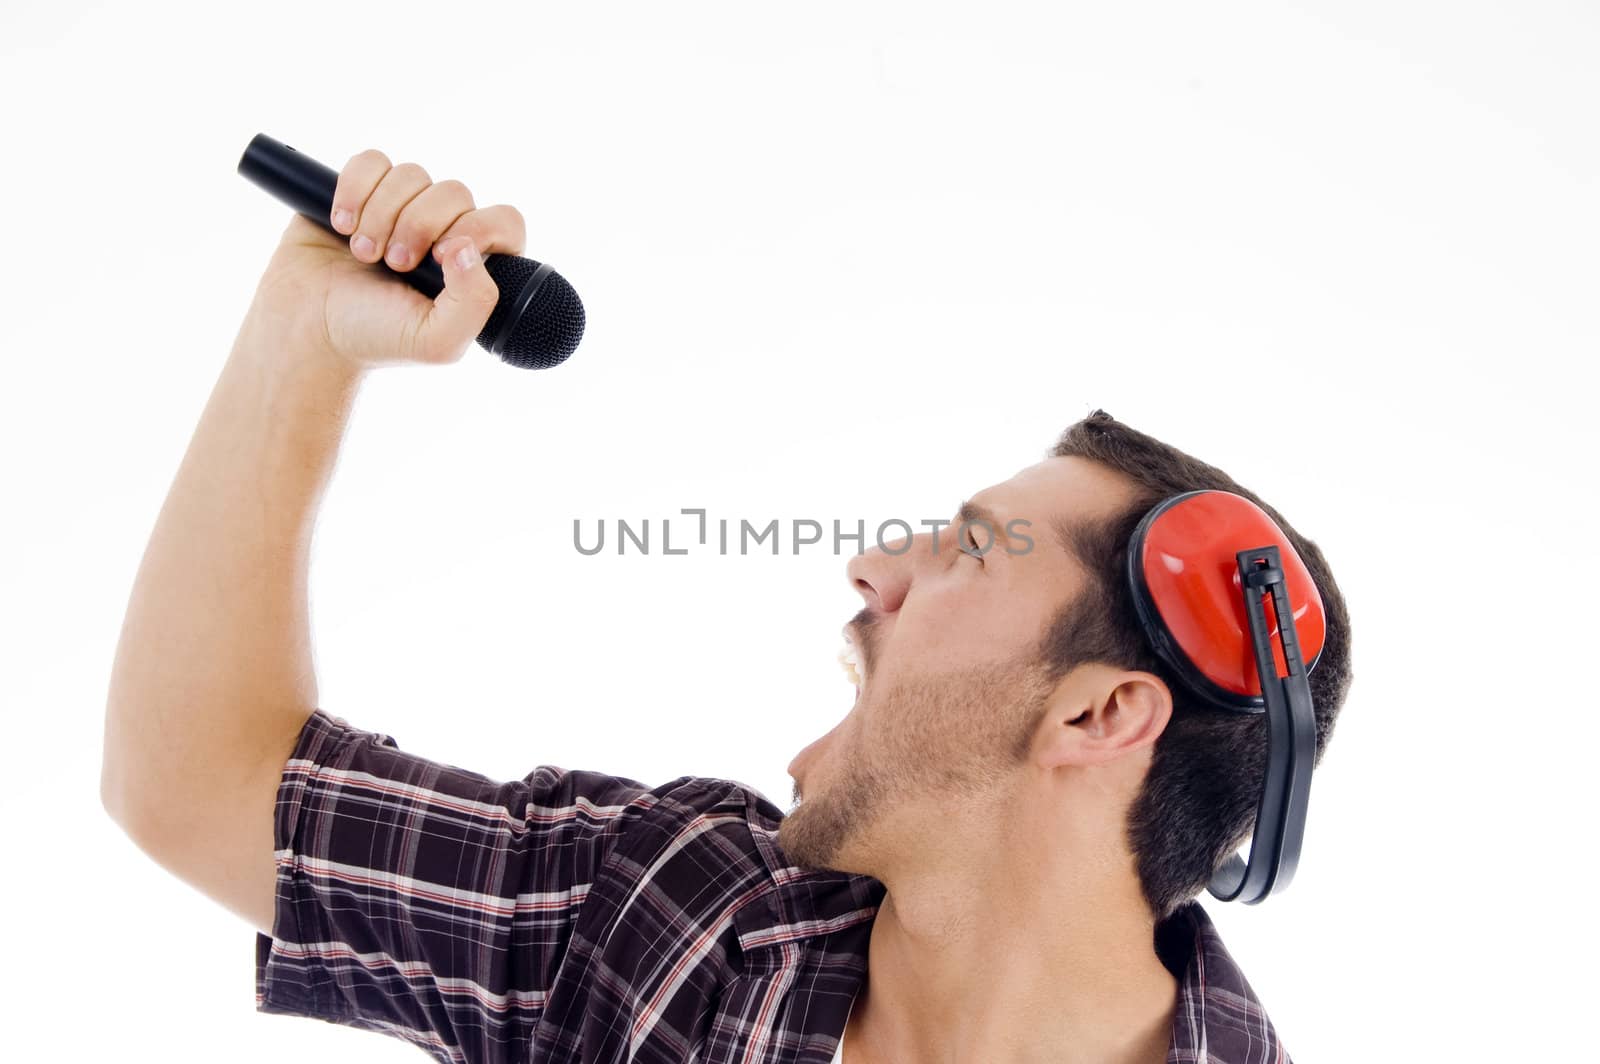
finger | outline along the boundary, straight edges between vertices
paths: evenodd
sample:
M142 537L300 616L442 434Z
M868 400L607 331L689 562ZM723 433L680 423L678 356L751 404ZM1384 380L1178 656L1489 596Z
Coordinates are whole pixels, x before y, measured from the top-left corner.
M508 205L496 205L476 209L458 218L439 238L439 242L458 236L470 236L483 254L498 253L520 255L524 250L526 236L524 218L517 209ZM436 242L433 258L442 262Z
M330 220L337 233L347 235L354 233L364 205L392 164L384 153L375 149L369 149L351 157L337 179Z
M460 181L448 180L432 184L406 203L395 222L386 251L386 260L392 268L403 271L411 268L429 248L434 248L444 232L463 216L473 211L474 205L470 191Z
M351 249L356 258L367 263L375 263L381 260L398 216L407 203L431 185L431 180L420 164L402 163L391 168L384 174L366 201L358 220L356 232L351 238Z
M442 245L445 285L414 335L411 359L429 362L450 362L458 360L482 330L499 299L499 290L483 265L482 257L469 237L447 239ZM469 253L464 263L458 256L464 250Z

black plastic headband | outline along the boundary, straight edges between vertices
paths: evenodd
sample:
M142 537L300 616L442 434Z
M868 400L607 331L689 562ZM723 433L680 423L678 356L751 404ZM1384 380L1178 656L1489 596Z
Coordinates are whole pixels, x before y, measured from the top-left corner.
M1315 750L1315 719L1305 663L1302 658L1277 546L1240 551L1236 556L1243 585L1252 645L1265 702L1268 751L1264 783L1255 822L1248 862L1234 853L1214 873L1207 890L1220 900L1254 904L1289 885L1296 869L1302 843ZM1272 594L1287 676L1278 677L1261 593Z

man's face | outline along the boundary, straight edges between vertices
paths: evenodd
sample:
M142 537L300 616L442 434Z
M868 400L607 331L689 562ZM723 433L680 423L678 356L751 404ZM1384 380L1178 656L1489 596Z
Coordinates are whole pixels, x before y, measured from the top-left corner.
M1037 646L1054 615L1084 586L1081 571L1057 538L1052 524L1107 518L1131 499L1133 488L1116 473L1083 458L1049 458L969 498L987 526L973 524L964 535L959 514L948 527L885 545L851 559L846 575L866 604L845 629L861 663L862 683L854 705L838 725L802 750L789 765L796 804L780 824L779 842L789 860L802 868L871 873L896 852L900 833L947 817L963 803L994 796L1016 780L1049 692L1042 677Z

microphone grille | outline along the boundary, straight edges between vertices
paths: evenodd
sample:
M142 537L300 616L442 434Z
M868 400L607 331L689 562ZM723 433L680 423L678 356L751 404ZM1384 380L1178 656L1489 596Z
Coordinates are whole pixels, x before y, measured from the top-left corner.
M524 310L511 325L511 329L496 353L507 363L523 368L540 369L559 365L575 350L582 338L586 323L584 308L575 290L559 273L551 271L546 276ZM479 344L492 350L494 341L504 327L521 291L541 265L538 261L514 255L486 256L486 268L501 292L501 299L491 313L477 339Z

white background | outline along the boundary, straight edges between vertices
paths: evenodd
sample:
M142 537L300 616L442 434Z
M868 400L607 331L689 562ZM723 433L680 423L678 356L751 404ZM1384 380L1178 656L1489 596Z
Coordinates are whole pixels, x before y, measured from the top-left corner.
M1096 406L1223 467L1268 498L1326 550L1353 610L1356 681L1314 788L1305 854L1291 890L1259 907L1207 905L1298 1061L1554 1059L1592 1044L1591 839L1593 456L1600 15L1582 3L1346 3L978 5L533 4L7 5L0 19L4 230L0 436L5 498L1 686L9 763L3 786L6 1039L12 1059L417 1061L419 1050L377 1035L253 1012L253 930L146 859L102 813L97 795L104 693L126 596L161 499L288 214L233 169L251 136L264 131L335 167L368 146L468 184L480 204L512 202L528 217L528 255L552 262L581 291L591 322L582 348L559 370L527 374L475 348L456 367L380 370L366 382L318 530L311 595L323 706L418 753L506 779L548 762L661 782L686 772L744 780L787 809L789 757L845 714L851 697L833 661L840 627L859 606L836 555L581 557L572 546L572 520L664 518L689 505L732 519L944 517L966 496L1039 459L1063 427Z

